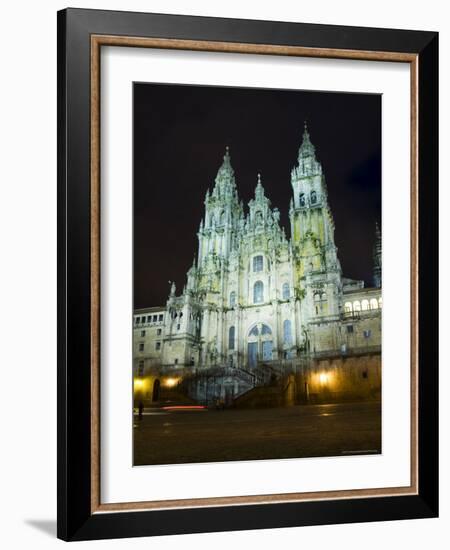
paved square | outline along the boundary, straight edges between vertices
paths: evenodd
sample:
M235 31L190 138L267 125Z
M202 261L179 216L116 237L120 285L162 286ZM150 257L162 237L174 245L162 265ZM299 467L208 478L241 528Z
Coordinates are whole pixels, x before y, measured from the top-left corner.
M165 411L161 409L147 409L141 421L134 415L134 465L188 463L285 458L352 455L357 454L372 454L381 452L381 402L376 402L297 406L283 408L177 411Z

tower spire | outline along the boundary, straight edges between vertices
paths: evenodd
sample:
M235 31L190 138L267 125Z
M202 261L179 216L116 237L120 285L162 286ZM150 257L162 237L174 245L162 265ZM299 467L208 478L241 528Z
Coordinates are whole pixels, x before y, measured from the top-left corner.
M315 161L315 148L311 141L309 132L306 119L304 122L304 128L301 145L299 149L298 159L300 164L301 159L305 159L308 157L313 157Z
M229 146L226 146L225 153L223 157L223 161L217 173L215 180L216 185L214 191L218 192L219 196L227 190L235 190L235 181L234 172L233 168L231 164L231 159L230 155Z
M375 222L375 241L373 251L373 263L374 267L373 274L373 282L375 287L381 288L382 284L382 237L378 222Z

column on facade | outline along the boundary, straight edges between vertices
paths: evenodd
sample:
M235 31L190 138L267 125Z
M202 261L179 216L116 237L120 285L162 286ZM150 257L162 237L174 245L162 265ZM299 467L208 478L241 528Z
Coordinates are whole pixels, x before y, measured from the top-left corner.
M273 282L272 305L274 312L274 317L275 321L274 326L274 334L273 351L275 351L275 355L274 359L279 359L280 333L279 305L278 302L278 288L279 284L278 279L278 266L275 256L272 264Z
M295 346L298 347L302 341L301 326L302 328L301 317L301 309L300 304L301 300L294 297L293 311L294 323L294 327L293 334L295 334Z
M246 332L247 328L244 322L244 311L239 302L238 307L239 329L238 340L239 338L239 344L240 366L241 368L245 366L247 341L247 336ZM247 270L248 266L244 266L244 269L241 269L241 264L239 264L239 272L238 277L239 293L242 297L245 304L250 303L248 294L248 277L244 277ZM247 293L244 297L243 293ZM246 262L249 260L247 258Z
M237 360L236 361L236 366L241 368L243 365L243 356L244 358L242 347L243 338L241 333L242 331L241 308L240 306L241 300L241 259L239 256L237 267L237 280L235 314L236 325L235 334L235 347Z
M291 330L292 338L293 340L292 345L296 348L298 347L301 340L300 328L301 324L300 317L297 313L300 309L300 299L296 295L296 288L295 284L296 280L296 264L292 248L292 243L289 246L289 259L290 267L291 283L290 281L292 291L290 301L290 316L292 325Z
M280 335L282 334L281 330L280 319L280 307L278 301L273 299L272 304L274 311L274 320L275 318L274 327L274 334L273 351L275 351L275 355L274 359L276 360L280 358L279 350L280 346Z
M217 310L217 345L218 359L221 364L223 357L224 348L223 341L223 335L224 325L223 321L224 313L223 307L219 306Z
M203 348L202 353L203 357L202 361L204 366L208 365L207 364L207 355L209 340L209 332L210 312L208 308L206 308L203 313L203 320L202 324L201 337L203 341Z
M202 262L203 252L203 236L201 232L199 232L199 241L198 260L198 267L200 267Z
M236 362L236 367L242 367L242 358L243 356L241 348L242 339L241 332L241 309L239 303L237 303L235 309L235 340Z
M226 356L225 351L227 347L225 343L226 336L224 333L227 323L224 323L224 306L226 302L228 289L226 287L225 275L224 258L226 256L222 256L221 274L220 287L221 291L219 307L218 314L218 326L217 330L218 336L218 353L220 358L220 362L223 362L224 357L226 361Z
M216 307L214 311L213 311L215 319L215 337L216 347L215 351L216 355L214 359L216 365L220 360L220 344L219 342L221 339L220 329L222 324L221 321L221 315L222 317L221 309L220 305Z

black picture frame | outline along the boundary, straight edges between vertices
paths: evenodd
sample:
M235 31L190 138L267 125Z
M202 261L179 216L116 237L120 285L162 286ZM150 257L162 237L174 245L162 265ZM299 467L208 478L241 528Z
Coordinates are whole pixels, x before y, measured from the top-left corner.
M58 364L58 537L65 540L80 540L267 528L436 517L438 513L438 33L430 32L261 21L78 9L66 9L58 13ZM414 495L240 505L93 513L91 500L93 479L91 445L91 366L92 352L91 325L91 166L90 132L91 128L91 35L107 35L286 46L372 52L398 52L417 55L418 102L417 107L418 213L418 364L418 417L418 493Z

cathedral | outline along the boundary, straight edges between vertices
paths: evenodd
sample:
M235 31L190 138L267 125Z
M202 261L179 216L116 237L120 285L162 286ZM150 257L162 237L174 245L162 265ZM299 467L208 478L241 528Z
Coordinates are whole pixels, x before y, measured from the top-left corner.
M240 198L228 147L211 190L206 191L204 216L198 228L198 252L187 274L185 287L179 293L172 282L166 306L141 309L134 312L134 374L141 377L153 369L185 375L219 368L233 380L235 394L242 393L254 378L254 373L272 367L277 373L284 368L292 369L307 358L346 356L359 353L381 353L381 233L376 225L376 243L373 251L374 267L373 287L365 288L364 282L343 277L334 238L334 221L328 198L325 177L305 123L302 141L295 164L291 171L292 196L289 208L290 231L288 237L280 222L280 213L266 194L262 177L258 173L254 194L246 209Z

